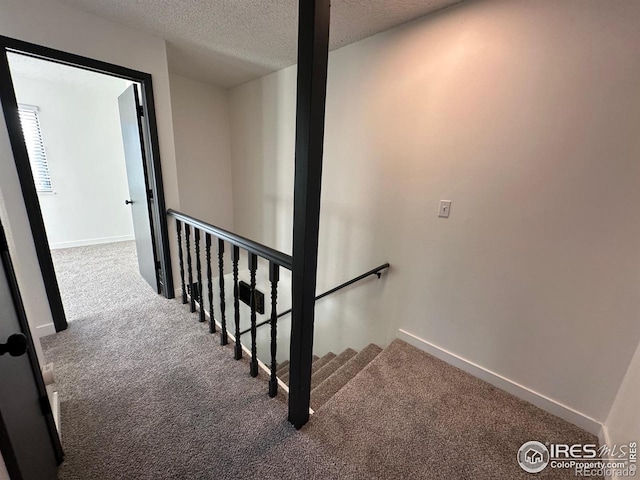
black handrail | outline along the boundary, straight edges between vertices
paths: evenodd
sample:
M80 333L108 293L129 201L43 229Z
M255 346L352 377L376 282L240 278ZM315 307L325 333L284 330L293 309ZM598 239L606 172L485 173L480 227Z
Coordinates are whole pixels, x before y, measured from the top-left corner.
M367 277L373 275L377 275L380 279L382 270L388 269L390 266L389 262L382 265L352 279L334 288L315 297L316 301L321 299L325 297L357 282ZM278 314L276 318L280 318L290 313L291 313L292 309L291 308ZM267 324L271 323L271 318L256 325L256 329ZM251 329L247 329L239 333L243 335L251 331Z
M275 263L289 270L292 270L292 257L284 253L216 226L207 223L197 219L189 215L169 209L166 214L183 222L215 236L230 243Z

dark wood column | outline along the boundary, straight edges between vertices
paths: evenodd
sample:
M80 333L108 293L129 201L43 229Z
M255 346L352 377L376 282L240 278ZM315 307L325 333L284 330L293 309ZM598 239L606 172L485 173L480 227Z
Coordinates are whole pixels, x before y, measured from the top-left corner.
M309 413L316 279L324 131L330 12L330 0L299 0L299 17L295 165L293 249L292 290L292 319L290 365L289 421L298 429L308 421Z

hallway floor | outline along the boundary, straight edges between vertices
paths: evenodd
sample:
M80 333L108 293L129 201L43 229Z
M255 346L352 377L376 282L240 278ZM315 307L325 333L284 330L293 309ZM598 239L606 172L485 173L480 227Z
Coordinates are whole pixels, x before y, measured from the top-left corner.
M104 311L130 307L149 298L150 287L139 277L135 241L121 242L81 247L51 250L51 254L68 322L90 318Z
M595 442L593 436L452 367L400 341L393 342L358 375L315 413L308 425L298 432L286 422L286 402L268 398L265 373L251 380L247 360L233 361L231 346L220 347L218 334L212 335L179 301L160 298L137 274L134 244L127 243L68 249L54 259L71 322L67 331L42 339L46 358L55 364L61 401L62 442L67 456L58 476L61 480L160 479L277 479L532 478L515 463L517 449L525 441ZM575 478L572 472L545 469L538 478ZM88 275L82 270L94 262L100 264L98 277Z

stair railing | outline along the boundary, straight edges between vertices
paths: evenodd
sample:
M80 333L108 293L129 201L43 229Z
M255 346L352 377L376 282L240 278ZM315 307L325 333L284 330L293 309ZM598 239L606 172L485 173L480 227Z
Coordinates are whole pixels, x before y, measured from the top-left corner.
M250 375L255 378L258 374L258 364L256 342L256 299L253 293L256 289L256 277L259 257L269 261L269 278L271 286L271 311L270 364L269 397L276 397L278 389L278 383L276 375L277 335L277 304L279 273L280 267L292 270L292 257L286 254L249 239L197 219L189 215L170 209L166 213L176 220L179 265L183 304L189 303L191 312L196 312L196 305L199 305L199 322L205 322L207 313L210 319L209 333L216 333L216 321L214 316L212 257L212 237L217 238L218 269L220 300L220 344L227 345L229 336L226 315L224 273L224 261L225 243L230 244L233 280L234 334L234 357L237 361L242 358L243 352L241 341L238 270L241 249L247 251L251 294L249 303L251 315ZM201 256L202 233L204 234L206 271L208 292L208 313L204 301ZM195 284L194 279L192 252L192 232L196 260ZM185 278L185 249L186 253L186 281Z
M257 356L256 333L257 328L267 324L271 324L270 339L270 364L266 369L269 373L268 393L271 398L278 394L277 361L277 319L290 313L291 309L278 313L277 306L280 268L292 269L292 257L284 253L186 214L170 209L166 215L174 218L176 223L180 281L182 290L182 304L189 304L190 312L198 312L198 320L203 323L209 315L209 333L216 333L216 322L214 308L212 254L214 247L212 237L217 238L217 264L219 281L220 345L227 345L231 336L234 342L234 359L239 360L243 357L243 346L240 336L251 332L251 345L247 349L250 353L250 376L257 377L259 364ZM269 279L271 287L271 310L269 319L256 325L257 303L256 298L256 278L258 266L258 257L265 259L269 262ZM239 263L241 250L246 251L248 256L248 268L250 275L250 328L240 332L240 316ZM224 260L225 244L230 244L230 256L232 264L233 290L233 334L227 329ZM316 297L320 299L349 286L371 275L381 276L381 272L389 268L389 264L385 263L334 288ZM205 267L208 294L205 302L203 274ZM205 258L203 267L201 250L204 237Z

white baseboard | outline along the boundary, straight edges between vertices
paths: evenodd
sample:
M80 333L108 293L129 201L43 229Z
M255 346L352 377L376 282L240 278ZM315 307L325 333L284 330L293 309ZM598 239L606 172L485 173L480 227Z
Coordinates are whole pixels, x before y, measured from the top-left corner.
M603 424L598 435L598 439L599 445L612 445L607 427ZM621 478L616 475L613 476L605 475L605 480L618 480Z
M598 421L586 415L515 382L429 342L400 328L398 338L464 371L544 410L573 424L594 435L600 436L603 425Z
M113 243L125 241L130 241L135 240L134 235L121 235L123 236L104 237L98 238L86 239L74 241L51 243L49 246L51 250L77 247L86 246L109 243Z
M601 425L601 428L599 433L598 434L598 440L600 445L610 445L610 439L608 431L606 425Z
M61 434L60 413L60 403L58 391L54 391L52 395L53 399L52 411L56 428L58 432L59 437L61 438Z
M51 335L56 333L55 325L53 323L49 323L44 325L38 326L35 328L35 332L38 338L41 338L46 336Z
M47 393L48 399L50 403L55 425L59 436L61 437L60 411L60 401L58 392L54 383L46 386Z

